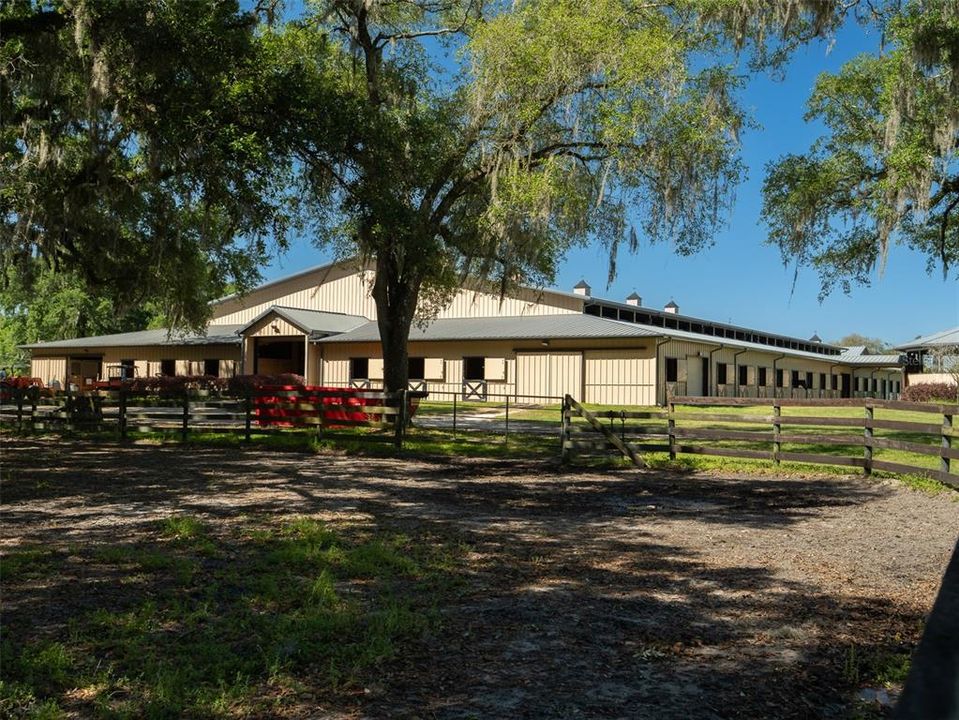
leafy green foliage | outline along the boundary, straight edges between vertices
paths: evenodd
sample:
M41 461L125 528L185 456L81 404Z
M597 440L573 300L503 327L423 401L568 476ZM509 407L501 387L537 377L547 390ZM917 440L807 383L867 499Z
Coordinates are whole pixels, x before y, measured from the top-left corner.
M0 8L4 30L0 53L0 195L0 262L5 276L26 272L36 257L84 285L91 296L106 298L122 309L155 299L171 325L200 327L207 318L206 300L220 293L230 280L243 288L257 278L257 267L268 251L267 237L283 245L288 168L284 153L277 152L271 112L280 109L289 77L267 65L254 32L256 19L233 2L204 3L127 0L84 2L13 0Z
M880 338L866 336L856 333L850 333L832 343L841 347L846 347L865 346L868 352L875 353L884 353L893 349L892 344Z
M787 155L768 167L764 187L764 216L771 229L770 242L780 247L785 262L813 266L820 274L823 297L837 287L848 293L854 284L869 284L874 269L884 266L890 242L900 242L927 255L929 271L939 266L945 277L959 256L959 227L956 222L956 209L959 205L959 178L955 171L959 108L959 17L953 2L937 1L875 4L872 18L889 44L881 56L863 55L847 63L837 74L822 74L808 103L807 119L822 121L827 131L804 155Z
M125 312L120 311L109 295L92 292L76 273L64 270L57 273L36 258L17 269L9 268L5 286L0 289L0 367L27 372L29 361L18 347L23 344L143 329L161 317L154 303L149 302Z
M597 239L610 247L612 276L618 246L636 247L641 239L672 242L680 253L691 253L710 243L741 173L735 145L745 120L733 97L740 81L720 57L730 24L720 3L679 2L673 7L613 0L588 3L538 0L488 5L465 0L450 2L366 3L326 0L312 4L310 17L276 36L290 58L314 58L304 85L305 109L293 116L309 117L309 108L325 107L324 117L297 127L299 155L322 239L375 264L374 294L384 351L386 387L406 387L406 342L413 317L428 318L470 277L481 277L502 290L516 283L548 283L567 248ZM455 52L452 63L435 63L436 46ZM637 229L628 220L631 212L643 220Z

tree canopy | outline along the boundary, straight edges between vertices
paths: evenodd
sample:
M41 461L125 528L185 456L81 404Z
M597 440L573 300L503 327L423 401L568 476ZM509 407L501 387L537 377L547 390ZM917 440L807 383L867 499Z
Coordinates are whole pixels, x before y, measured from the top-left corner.
M20 344L131 331L157 325L163 319L154 303L147 302L126 310L119 307L111 300L109 293L97 294L91 293L84 280L74 272L62 270L56 271L38 259L34 259L10 274L0 290L0 367L25 370L29 364L26 354L17 348Z
M904 2L870 3L869 21L880 28L886 44L880 55L866 54L849 61L838 73L821 75L808 102L807 119L821 121L827 130L806 153L787 155L768 167L764 187L764 216L771 229L770 241L780 246L785 262L815 267L820 274L823 297L837 286L848 292L854 284L868 284L875 268L883 268L891 243L899 242L926 255L930 272L938 267L946 278L959 257L959 171L956 166L959 125L959 8L949 0L908 0Z
M771 9L761 3L744 15L740 3L710 2L637 3L631 0L535 0L488 4L467 0L356 3L349 0L322 0L277 39L293 59L316 58L302 116L317 107L331 108L320 122L299 123L298 156L303 166L306 192L316 212L319 237L375 263L374 293L389 389L406 386L406 341L417 312L441 306L468 276L487 278L503 290L515 283L551 281L558 260L571 245L596 240L608 244L613 274L619 246L636 247L640 237L671 243L678 253L689 254L709 244L743 171L737 154L738 136L746 121L734 98L741 81L728 57L731 46L755 38L782 8L815 7L815 16L797 11L797 26L812 32L834 14L832 4L790 3Z
M189 0L118 0L111 2L60 0L12 0L0 6L0 242L3 277L33 276L28 267L38 257L121 308L156 299L172 325L199 327L208 317L206 302L229 282L249 286L272 245L282 247L285 240L284 194L288 186L288 159L277 147L272 114L283 109L282 95L296 81L270 65L257 41L255 14L241 11L235 1L202 3Z
M503 291L517 283L548 283L567 248L594 240L607 244L612 275L619 247L635 248L641 239L669 243L682 255L709 245L742 175L737 138L749 121L736 102L744 50L754 66L780 66L794 45L836 29L849 6L836 0L673 0L669 2L546 0L314 0L296 18L278 13L276 1L244 12L234 0L198 4L189 0L11 0L0 9L0 132L3 271L8 278L39 258L94 293L107 293L117 312L152 298L172 325L199 327L209 312L205 303L229 282L247 288L271 249L282 248L292 221L306 218L318 241L375 266L373 287L389 389L405 387L410 324L443 306L467 278L481 278ZM773 235L803 261L816 260L808 239L824 227L820 216L792 210L789 178L767 184Z

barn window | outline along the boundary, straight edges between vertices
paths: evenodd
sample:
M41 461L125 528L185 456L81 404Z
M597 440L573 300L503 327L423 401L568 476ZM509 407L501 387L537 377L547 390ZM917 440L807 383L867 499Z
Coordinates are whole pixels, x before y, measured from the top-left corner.
M666 358L666 382L678 382L678 362L677 358Z
M805 374L805 387L810 390L813 386L813 372L807 371Z
M173 359L164 359L160 361L160 373L164 376L175 376L176 372L176 361Z
M831 380L831 384L832 390L838 390L839 378L839 376L835 374L832 374Z
M780 388L784 387L784 371L780 368L776 368L775 375L776 387Z
M425 380L425 358L421 357L410 357L408 360L408 378L411 380Z
M369 379L369 359L364 357L354 357L350 359L350 380L364 380Z
M481 380L485 379L485 357L481 356L463 357L464 367L463 376L465 380Z
M728 380L727 379L727 363L717 363L717 384L726 384Z
M800 386L800 379L799 371L793 370L791 373L791 387L796 388Z
M738 380L740 385L748 385L748 366L743 365L739 367L738 372L739 376Z
M758 385L764 387L767 385L767 367L758 367Z
M824 373L820 373L819 376L819 388L821 389L825 389L826 387L826 374Z
M206 359L203 361L204 365L203 375L217 377L219 376L219 359Z

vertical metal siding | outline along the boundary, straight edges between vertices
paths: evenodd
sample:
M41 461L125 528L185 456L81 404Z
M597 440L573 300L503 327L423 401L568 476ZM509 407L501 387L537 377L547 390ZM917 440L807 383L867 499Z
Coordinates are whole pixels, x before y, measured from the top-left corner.
M62 387L66 388L67 378L67 361L66 357L41 357L31 357L31 376L42 380L45 384L49 384L54 380L58 380Z
M284 306L364 316L371 319L376 319L376 308L370 292L373 274L370 270L330 279L318 274L313 283L304 288L302 279L289 286L278 285L273 295L267 290L256 294L247 306L242 299L225 304L220 312L214 309L216 324L236 324L248 322L273 305ZM438 318L477 317L581 313L583 300L557 294L523 290L513 297L500 298L498 294L464 289L458 292L449 306L438 314Z
M584 355L585 367L585 392L584 399L586 403L616 405L655 405L655 360L652 347L632 350L587 351Z

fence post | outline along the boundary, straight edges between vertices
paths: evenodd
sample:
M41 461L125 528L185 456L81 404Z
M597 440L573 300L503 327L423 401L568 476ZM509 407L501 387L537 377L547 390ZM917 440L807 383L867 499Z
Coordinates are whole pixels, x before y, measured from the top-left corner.
M181 441L186 442L188 433L189 415L189 391L185 389L183 398L181 440Z
M569 402L570 396L565 394L561 408L561 460L564 464L568 462L569 458L569 449L566 445L570 435L569 430L569 412L570 406Z
M781 447L781 407L780 403L774 401L773 406L773 458L775 465L779 465L781 461L780 459Z
M667 422L668 434L669 456L670 461L674 461L676 459L675 428L675 404L671 397L668 404L668 418Z
M121 387L119 391L118 424L119 435L121 440L125 440L127 435L126 424L126 393L125 389Z
M864 427L864 475L870 476L872 472L873 449L871 443L873 436L873 429L870 424L874 417L873 407L867 404L864 407L865 412Z
M453 396L453 402L452 429L453 435L455 438L457 430L457 395L454 391Z
M509 438L509 397L510 396L506 395L505 416L505 431L504 444L508 444Z
M39 399L40 389L38 386L31 389L30 401L31 399L31 408L30 421L31 431L35 433L36 425L37 404Z
M951 435L947 434L952 430L953 424L953 414L944 414L941 435L941 447L943 451L947 450L951 448ZM949 474L950 470L950 457L944 452L942 452L940 458L940 472Z
M251 439L252 400L252 387L246 386L244 393L245 415L245 442L249 443Z

